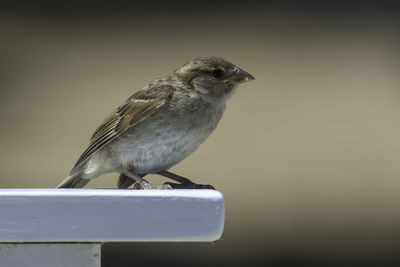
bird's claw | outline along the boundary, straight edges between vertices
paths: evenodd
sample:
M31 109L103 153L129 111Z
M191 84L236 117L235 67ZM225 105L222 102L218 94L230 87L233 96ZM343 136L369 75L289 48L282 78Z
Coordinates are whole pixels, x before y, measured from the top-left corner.
M167 182L163 184L165 185L169 185L174 189L210 189L215 190L215 189L212 185L206 184L187 183L175 183Z
M150 184L143 186L138 183L135 183L133 187L133 189L144 190L164 190L173 189L173 187L172 186L167 184L159 185L150 185Z

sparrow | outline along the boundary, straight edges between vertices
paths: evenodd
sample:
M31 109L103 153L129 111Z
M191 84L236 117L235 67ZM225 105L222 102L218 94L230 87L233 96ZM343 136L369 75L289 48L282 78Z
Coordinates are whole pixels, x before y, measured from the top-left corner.
M117 188L127 188L134 184L134 188L141 189L201 188L214 188L210 185L197 184L186 178L167 171L196 150L209 136L215 129L223 115L227 101L235 92L238 84L255 79L252 75L230 62L220 57L198 57L186 63L168 76L152 81L144 88L136 92L112 113L104 121L94 132L89 145L77 161L70 173L57 187L62 188L79 188L85 186L91 179L107 173L115 172L120 173ZM165 183L161 185L153 185L143 178L146 174L158 174L169 178L179 183Z

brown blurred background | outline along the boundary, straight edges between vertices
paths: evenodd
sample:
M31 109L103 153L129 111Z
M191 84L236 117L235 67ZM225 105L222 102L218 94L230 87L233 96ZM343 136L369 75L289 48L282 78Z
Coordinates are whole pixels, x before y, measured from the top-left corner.
M253 74L257 80L241 86L230 102L224 117L217 130L201 148L171 170L200 182L212 184L224 194L226 201L226 229L222 239L214 243L106 244L103 250L103 266L209 265L250 266L400 266L400 161L400 64L399 5L394 2L330 1L322 3L309 1L288 2L270 1L262 2L152 1L140 2L116 1L51 2L41 1L8 1L1 3L0 20L1 41L0 46L0 118L2 125L0 135L0 188L54 187L65 177L87 144L91 134L107 115L135 91L143 87L152 79L166 75L193 57L208 55L222 56ZM90 183L89 187L115 187L117 174L103 176ZM152 176L151 181L161 183L165 180Z

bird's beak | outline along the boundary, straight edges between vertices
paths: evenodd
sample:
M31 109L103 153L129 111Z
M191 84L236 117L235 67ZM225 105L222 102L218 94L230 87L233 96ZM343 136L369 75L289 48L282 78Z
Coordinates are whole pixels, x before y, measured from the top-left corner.
M238 67L235 67L233 73L224 79L223 82L226 83L230 82L231 83L237 84L245 82L252 80L256 80L255 79L252 75Z

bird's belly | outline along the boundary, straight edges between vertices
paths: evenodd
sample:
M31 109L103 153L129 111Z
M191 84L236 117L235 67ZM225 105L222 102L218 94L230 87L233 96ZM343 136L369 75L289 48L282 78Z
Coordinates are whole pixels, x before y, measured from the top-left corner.
M201 113L196 112L190 113L171 115L162 113L133 127L128 129L92 156L88 163L85 165L82 178L91 179L99 175L111 172L123 172L130 169L138 174L156 173L163 170L167 170L185 158L199 147L203 143L216 127L222 116L225 106L226 105L222 104L215 107L206 109Z
M213 129L200 129L189 131L183 131L175 129L168 129L161 132L157 132L149 134L142 140L136 140L134 135L131 136L133 142L122 142L126 144L119 148L119 154L120 160L123 164L132 166L135 172L139 174L150 173L155 173L159 171L166 170L170 168L185 158L197 149L211 133ZM125 138L130 138L129 135Z

